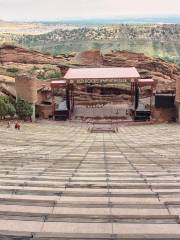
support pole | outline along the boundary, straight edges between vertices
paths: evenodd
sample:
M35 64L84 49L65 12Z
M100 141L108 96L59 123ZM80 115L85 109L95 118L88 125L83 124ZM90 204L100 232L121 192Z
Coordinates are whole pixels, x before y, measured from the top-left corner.
M54 88L52 87L51 86L52 90L52 108L53 120L55 120L55 105L54 92Z
M177 102L176 106L177 104L177 111L178 115L177 118L178 116L177 122L180 123L180 102Z
M31 116L32 122L35 122L36 118L36 112L35 103L32 104L33 111L32 118Z

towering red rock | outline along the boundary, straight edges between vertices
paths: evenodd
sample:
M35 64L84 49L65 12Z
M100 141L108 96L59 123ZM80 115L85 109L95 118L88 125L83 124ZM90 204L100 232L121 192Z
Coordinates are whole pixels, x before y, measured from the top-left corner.
M80 65L86 65L97 66L101 66L103 63L103 57L100 51L98 50L94 49L92 50L88 50L77 54L73 60L72 60L76 65L76 63Z

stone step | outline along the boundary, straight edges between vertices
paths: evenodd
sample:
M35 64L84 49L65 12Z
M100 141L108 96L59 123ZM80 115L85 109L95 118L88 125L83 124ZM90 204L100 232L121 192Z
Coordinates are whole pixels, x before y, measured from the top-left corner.
M115 134L107 133L90 133L82 126L73 126L68 123L55 123L49 124L28 124L21 132L9 134L6 129L0 129L1 136L0 141L0 239L33 240L82 239L109 239L113 240L118 239L152 239L180 239L179 221L180 209L180 176L179 159L180 153L178 132L180 134L179 127L174 125L142 126L119 128L119 132Z
M5 211L0 211L0 219L3 220L19 220L24 221L57 222L77 222L85 223L87 222L92 223L96 222L107 223L135 223L133 224L141 223L146 224L150 223L157 224L163 224L167 223L171 224L175 224L179 223L179 219L177 215L171 215L167 214L159 215L155 215L155 211L154 210L154 215L149 215L130 214L125 214L117 215L117 213L113 215L109 213L109 214L102 215L104 214L99 215L94 213L95 214L91 214L87 213L81 214L81 209L79 209L79 213L78 214L66 213L57 213L57 209L53 214L49 212L53 209L51 209L39 208L39 212L37 208L20 208L18 206L16 210L11 208L10 208ZM19 208L21 211L17 212Z

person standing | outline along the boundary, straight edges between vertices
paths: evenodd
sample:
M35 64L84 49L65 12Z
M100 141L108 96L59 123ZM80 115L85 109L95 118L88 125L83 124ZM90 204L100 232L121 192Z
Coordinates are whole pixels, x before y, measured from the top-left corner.
M21 127L19 123L17 121L15 124L15 128L16 130L20 130L20 126Z
M9 122L8 120L7 127L8 128L12 127L11 126L10 120Z

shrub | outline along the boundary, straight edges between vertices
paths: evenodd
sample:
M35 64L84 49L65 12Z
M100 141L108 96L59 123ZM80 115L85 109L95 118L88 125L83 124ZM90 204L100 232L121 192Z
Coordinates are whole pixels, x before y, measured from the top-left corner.
M31 118L31 117L33 113L33 109L31 104L25 101L18 97L17 99L16 106L16 111L18 115L21 119L26 120L29 118Z
M2 96L0 98L0 117L2 118L6 118L4 117L9 116L13 117L16 113L15 105L15 101L12 97Z
M8 98L8 102L14 106L15 109L16 107L16 100L11 96L9 97Z
M12 116L10 117L14 117L16 113L16 110L14 106L10 103L8 103L7 106L7 115Z
M56 79L61 78L61 73L59 72L53 72L55 73L52 73L47 77L51 79Z
M18 73L19 71L19 69L15 68L7 68L7 70L5 71L12 73Z
M7 68L6 71L6 75L10 76L11 77L16 77L19 72L19 69L15 68Z
M167 56L163 58L165 59L164 60L171 63L176 64L178 66L180 66L180 57L176 56Z
M4 102L3 98L0 98L0 114L1 120L3 117L4 119L7 114L7 108L8 108L6 103Z
M38 70L40 69L36 66L33 66L31 70L34 71Z

